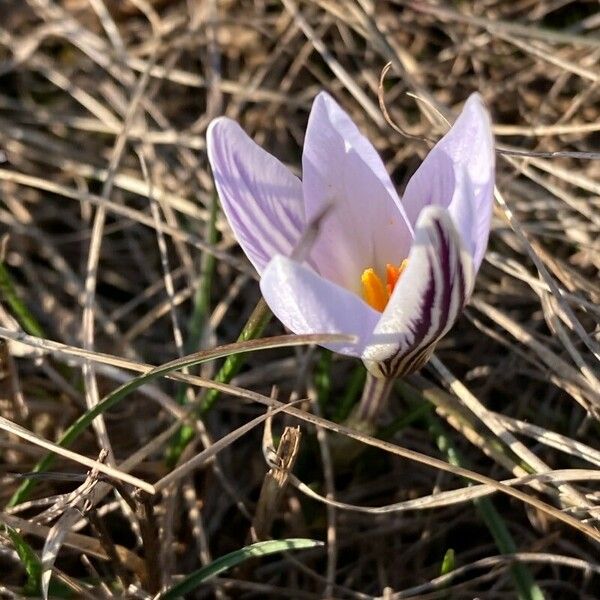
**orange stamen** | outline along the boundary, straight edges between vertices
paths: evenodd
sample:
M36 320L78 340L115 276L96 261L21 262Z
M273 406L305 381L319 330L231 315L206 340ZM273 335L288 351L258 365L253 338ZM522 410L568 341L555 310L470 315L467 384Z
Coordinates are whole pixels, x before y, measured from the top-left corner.
M373 268L368 268L362 273L361 280L363 288L363 295L367 303L377 311L382 312L386 305L389 298L387 291L380 277L375 272Z
M397 267L391 264L386 264L386 285L372 267L364 270L361 276L361 280L363 291L363 296L365 300L371 307L380 312L383 312L396 285L407 265L406 259Z
M388 299L392 293L397 283L405 269L407 265L407 259L404 259L401 264L397 267L394 265L387 263L386 268L387 284L386 286L388 294Z

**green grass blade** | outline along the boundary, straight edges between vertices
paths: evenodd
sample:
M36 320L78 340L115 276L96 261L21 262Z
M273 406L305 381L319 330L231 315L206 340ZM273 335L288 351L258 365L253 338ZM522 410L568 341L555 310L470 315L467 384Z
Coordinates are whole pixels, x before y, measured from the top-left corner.
M263 332L266 326L272 317L272 314L265 301L261 298L252 312L237 341L240 342L246 342L258 338ZM245 359L245 355L239 354L233 354L228 357L214 379L220 383L228 383L239 371ZM201 404L200 411L201 415L206 414L214 405L220 394L219 390L211 389L207 393Z
M11 309L15 317L21 326L28 334L40 337L44 337L44 332L42 327L18 295L9 272L4 263L0 261L0 297L4 298Z
M339 423L344 422L350 415L352 410L359 398L365 383L366 377L366 368L360 363L351 374L341 399L336 406L333 420Z
M480 498L472 501L493 537L499 551L503 554L512 554L518 551L515 543L504 521L489 498ZM527 566L521 563L516 563L511 568L511 574L519 600L544 600L544 595L541 589L536 583ZM430 431L435 438L439 449L446 454L449 463L456 466L467 466L450 439L445 433L437 417L431 412L426 415Z
M257 350L300 345L308 343L322 343L333 338L347 339L347 336L317 335L287 335L248 341L225 345L215 349L202 351L171 361L129 381L122 385L102 399L97 405L79 417L65 432L56 444L67 448L92 422L99 415L110 409L131 393L143 385L158 378L180 369L197 365L215 359L226 357L230 357L235 354L252 352ZM9 508L25 501L37 483L36 479L27 479L17 490L8 503ZM54 459L54 454L47 455L34 467L33 472L38 472L48 469Z
M194 307L188 328L188 336L185 347L188 353L196 350L200 345L210 305L211 288L216 261L212 253L206 252L202 255L201 268L201 278L194 299ZM171 467L175 465L184 448L193 436L194 428L184 425L174 437L166 451L167 464ZM218 201L215 193L212 200L208 230L207 241L212 244L216 243L217 239L216 218L218 210ZM177 390L176 401L182 405L186 403L186 397L187 385L179 384Z
M316 364L314 378L318 401L322 414L329 414L329 406L332 383L331 380L331 374L332 352L326 349L320 349L319 354L319 358Z
M188 325L188 333L185 345L186 354L196 351L199 347L210 307L210 302L212 283L216 262L215 258L210 252L203 252L200 268L200 279L194 297L193 310ZM216 195L213 195L207 234L207 242L214 246L217 240L216 218L218 205ZM179 384L177 390L176 401L180 404L185 405L187 385Z
M440 573L442 576L447 574L454 570L455 566L455 553L453 549L449 548L446 552L443 558Z
M516 545L504 521L492 503L488 498L480 498L473 501L480 515L486 524L492 535L498 548L502 554L510 554L518 552ZM511 573L521 600L544 600L544 596L543 592L535 582L530 572L524 564L520 563L516 563L511 568Z
M221 557L217 559L212 563L194 572L159 596L160 600L174 600L194 590L200 585L209 579L251 558L287 551L311 548L323 544L313 539L295 539L277 540L260 542L250 545Z
M33 550L16 530L6 525L5 524L4 528L23 565L27 576L27 580L23 590L23 595L39 595L42 570L42 566L40 560Z
M250 341L259 337L272 317L272 313L262 298L257 304L238 338L238 342ZM195 428L185 423L176 435L167 453L167 465L172 468L178 461L184 450L195 435ZM234 376L238 373L244 361L244 356L240 354L233 354L228 356L223 365L216 375L215 380L220 383L229 383ZM196 414L201 417L210 411L218 399L220 394L219 390L211 389L206 392Z
M201 340L208 313L210 308L210 303L212 284L216 263L214 255L208 252L204 252L202 256L200 271L200 279L194 300L194 309L190 320L189 327L188 338L186 344L186 350L188 353L196 350ZM216 226L218 210L218 201L215 193L212 199L207 235L207 243L213 245L217 243L218 232Z

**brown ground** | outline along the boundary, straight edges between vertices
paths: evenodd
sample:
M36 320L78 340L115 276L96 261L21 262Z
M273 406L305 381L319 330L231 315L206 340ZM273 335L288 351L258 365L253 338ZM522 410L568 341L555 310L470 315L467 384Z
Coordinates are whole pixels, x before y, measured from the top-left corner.
M0 515L0 598L40 597L39 578L44 541L58 552L49 595L59 598L149 598L200 567L253 542L251 525L271 539L308 538L328 542L324 546L251 560L188 592L188 598L541 598L597 598L600 581L598 517L600 460L598 367L600 182L599 17L597 2L541 0L455 2L351 0L0 0L0 338L13 342L0 342ZM422 373L399 384L373 438L326 433L345 418L360 392L361 364L306 345L252 352L233 385L204 417L180 464L261 414L275 385L279 400L300 399L303 419L281 413L272 419L276 446L285 425L301 427L296 463L283 493L259 492L268 470L261 447L263 423L236 440L226 440L211 460L187 464L153 495L134 491L141 479L151 487L174 470L164 458L178 423L187 416L176 400L202 400L206 378L214 377L223 359L189 369L188 388L162 377L131 393L68 447L77 454L53 462L17 506L6 505L45 452L43 440L53 442L91 405L151 365L161 365L189 352L234 342L260 297L256 281L220 213L211 228L213 189L205 152L205 127L219 113L238 119L253 138L297 170L310 101L325 88L349 111L380 151L400 190L445 127L432 106L451 119L471 91L479 90L493 114L498 150L497 199L489 247L471 304ZM497 482L549 471L476 500L453 464ZM378 78L387 62L392 62L382 92L391 118L408 136L393 131L378 106ZM82 481L101 448L111 449L105 475ZM444 461L448 466L416 461L404 448ZM283 335L282 326L273 319L263 335ZM432 493L459 489L458 496L441 496L428 508ZM401 503L388 512L355 509ZM321 498L308 498L303 483ZM127 470L138 480L122 481Z

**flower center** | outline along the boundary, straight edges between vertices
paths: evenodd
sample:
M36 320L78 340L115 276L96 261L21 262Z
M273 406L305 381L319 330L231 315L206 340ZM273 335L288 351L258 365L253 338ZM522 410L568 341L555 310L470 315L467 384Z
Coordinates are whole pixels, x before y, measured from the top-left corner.
M386 282L385 284L373 268L368 268L364 270L361 276L361 280L364 299L371 307L380 312L383 312L396 285L407 265L408 260L404 259L399 266L388 264L386 266Z

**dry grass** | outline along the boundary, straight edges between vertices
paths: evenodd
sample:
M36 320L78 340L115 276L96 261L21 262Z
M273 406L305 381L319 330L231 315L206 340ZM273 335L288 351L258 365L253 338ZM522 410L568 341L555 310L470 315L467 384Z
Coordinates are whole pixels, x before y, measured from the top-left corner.
M547 598L595 598L600 585L598 510L600 506L599 392L600 140L599 14L595 2L536 0L445 3L371 0L3 0L0 28L0 204L2 274L0 328L0 501L5 507L27 474L80 415L134 376L199 349L217 349L200 357L226 356L260 297L254 273L241 254L221 213L212 223L213 189L205 152L205 132L211 118L224 113L236 119L260 143L297 170L308 110L318 90L329 89L376 144L400 190L438 136L471 91L480 90L493 115L498 146L496 203L490 244L471 305L422 373L398 384L379 430L371 436L339 424L360 390L361 366L289 337L247 345L246 365L230 384L214 382L218 360L158 376L101 415L42 475L27 502L0 510L0 597L16 598L39 582L23 567L36 561L15 552L21 538L40 558L44 541L57 556L49 595L54 596L148 598L199 567L260 537L325 540L323 547L251 561L205 584L186 597L331 598L504 598L537 597L531 576ZM224 391L210 412L193 422L195 436L175 467L164 457L179 425L194 413L178 400L197 401L211 387ZM381 90L390 117L404 133L391 129L378 105L379 78L386 63L392 63ZM299 425L301 436L273 453L284 428ZM449 548L455 550L454 568L442 574L441 563ZM272 320L264 336L283 335L282 325Z

